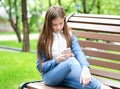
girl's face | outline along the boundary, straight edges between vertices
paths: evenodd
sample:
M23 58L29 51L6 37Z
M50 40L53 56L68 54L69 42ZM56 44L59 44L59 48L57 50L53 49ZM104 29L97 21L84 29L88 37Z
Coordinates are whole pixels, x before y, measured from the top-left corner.
M58 17L52 20L52 29L54 32L58 32L62 31L64 24L64 18L63 18Z

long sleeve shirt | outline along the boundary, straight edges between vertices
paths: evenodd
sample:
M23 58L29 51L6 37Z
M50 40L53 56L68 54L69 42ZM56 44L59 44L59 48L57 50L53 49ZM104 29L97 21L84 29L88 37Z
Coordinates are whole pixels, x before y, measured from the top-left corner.
M61 35L59 34L61 33L57 33L53 34L54 36L54 40L52 49L54 50L52 52L53 58L47 61L45 60L47 60L43 50L41 53L43 62L42 65L42 71L40 71L40 69L38 57L37 58L36 64L38 71L43 72L41 73L45 73L49 71L58 65L58 64L55 58L56 58L56 55L57 57L60 53L61 52L65 49L66 49L67 45L66 44L65 38ZM90 67L88 66L90 66L86 59L86 57L80 46L76 37L74 34L71 34L72 40L71 46L70 47L76 59L80 63L81 67L86 66Z

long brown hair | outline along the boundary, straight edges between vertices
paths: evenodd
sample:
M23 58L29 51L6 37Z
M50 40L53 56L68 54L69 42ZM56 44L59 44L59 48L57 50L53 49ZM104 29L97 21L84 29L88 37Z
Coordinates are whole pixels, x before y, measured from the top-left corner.
M48 60L50 60L52 57L52 49L53 39L52 28L51 23L52 25L52 20L58 17L65 18L65 13L63 8L60 6L53 6L49 8L46 13L45 18L44 24L40 35L38 40L37 47L37 54L40 61L42 61L41 58L41 51L42 51L44 52L47 59ZM63 33L65 37L67 43L67 47L69 47L71 43L71 37L69 33L70 28L67 26L66 18L65 20L64 18L64 22ZM50 54L48 50L49 49L50 46Z

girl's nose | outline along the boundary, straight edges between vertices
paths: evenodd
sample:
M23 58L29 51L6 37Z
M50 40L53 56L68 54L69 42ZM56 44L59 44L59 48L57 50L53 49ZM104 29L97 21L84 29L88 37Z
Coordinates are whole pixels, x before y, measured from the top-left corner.
M57 29L60 29L61 26L59 25L58 24Z

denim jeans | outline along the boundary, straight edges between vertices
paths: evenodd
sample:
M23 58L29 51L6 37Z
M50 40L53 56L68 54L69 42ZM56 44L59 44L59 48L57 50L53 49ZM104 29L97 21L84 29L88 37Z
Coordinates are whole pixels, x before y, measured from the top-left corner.
M87 84L84 88L80 82L80 79L82 68L78 61L73 57L72 57L70 58L69 58L65 61L58 64L57 66L46 73L42 75L43 80L46 85L52 86L56 86L63 85L71 87L77 89L99 89L100 85L100 82L96 79L93 77L92 76L91 80L89 84Z

